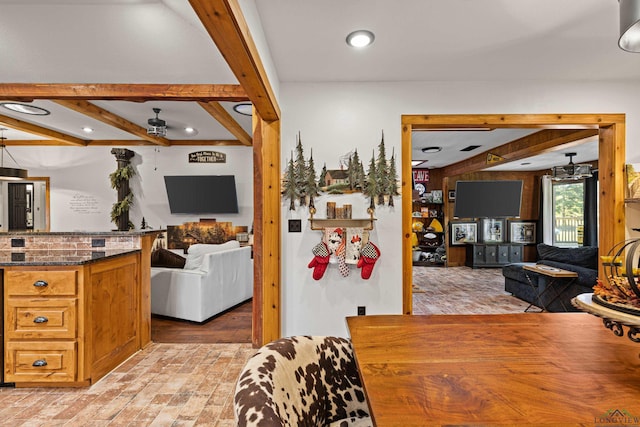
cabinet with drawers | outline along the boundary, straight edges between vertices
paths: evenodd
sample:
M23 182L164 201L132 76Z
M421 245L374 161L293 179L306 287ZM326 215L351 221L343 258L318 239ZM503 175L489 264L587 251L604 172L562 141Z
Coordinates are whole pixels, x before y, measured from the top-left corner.
M76 266L4 266L4 381L23 386L90 385L106 374L140 348L138 329L140 308L138 261L139 253L133 253Z
M513 244L505 243L503 244L471 244L467 245L466 256L466 265L473 268L484 267L500 267L510 263L518 262L522 262L523 258L523 245L519 244Z

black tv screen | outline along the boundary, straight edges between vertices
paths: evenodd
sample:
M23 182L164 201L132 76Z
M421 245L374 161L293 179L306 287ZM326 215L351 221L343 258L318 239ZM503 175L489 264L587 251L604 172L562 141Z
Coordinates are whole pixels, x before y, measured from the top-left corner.
M164 179L171 213L176 214L226 213L238 213L238 209L235 179L234 175L194 175L190 176L165 176Z
M457 181L456 186L454 216L460 218L508 218L520 216L522 189L523 184L522 180L499 180L495 181Z

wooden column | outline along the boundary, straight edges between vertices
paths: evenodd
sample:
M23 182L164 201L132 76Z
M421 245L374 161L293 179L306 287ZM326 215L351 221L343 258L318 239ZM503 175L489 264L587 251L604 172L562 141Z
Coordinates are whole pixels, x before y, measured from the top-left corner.
M268 123L262 120L254 111L253 127L254 159L254 264L253 333L252 341L255 348L279 338L281 334L280 312L281 308L281 244L280 169L280 121Z

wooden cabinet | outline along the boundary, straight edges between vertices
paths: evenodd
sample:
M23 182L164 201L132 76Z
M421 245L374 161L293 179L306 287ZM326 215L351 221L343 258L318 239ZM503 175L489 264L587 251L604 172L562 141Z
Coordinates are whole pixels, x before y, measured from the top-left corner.
M4 266L4 314L5 340L4 381L24 386L89 385L96 381L125 360L141 347L139 332L140 310L139 252L73 266Z
M466 246L466 265L473 268L484 267L500 267L510 263L518 262L522 262L523 258L523 245L519 244L513 244L506 243L502 244L470 244Z

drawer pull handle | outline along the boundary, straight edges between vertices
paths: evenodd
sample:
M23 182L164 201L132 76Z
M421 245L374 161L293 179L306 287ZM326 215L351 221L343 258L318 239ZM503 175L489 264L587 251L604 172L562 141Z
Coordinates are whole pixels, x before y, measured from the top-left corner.
M47 287L48 285L48 283L46 281L42 280L38 280L32 285L35 287L41 287L39 288Z
M38 324L40 323L44 323L48 322L48 318L44 316L38 316L34 318L33 322Z
M47 364L46 360L42 359L37 359L39 360L34 361L32 365L34 367L42 367L47 366Z

